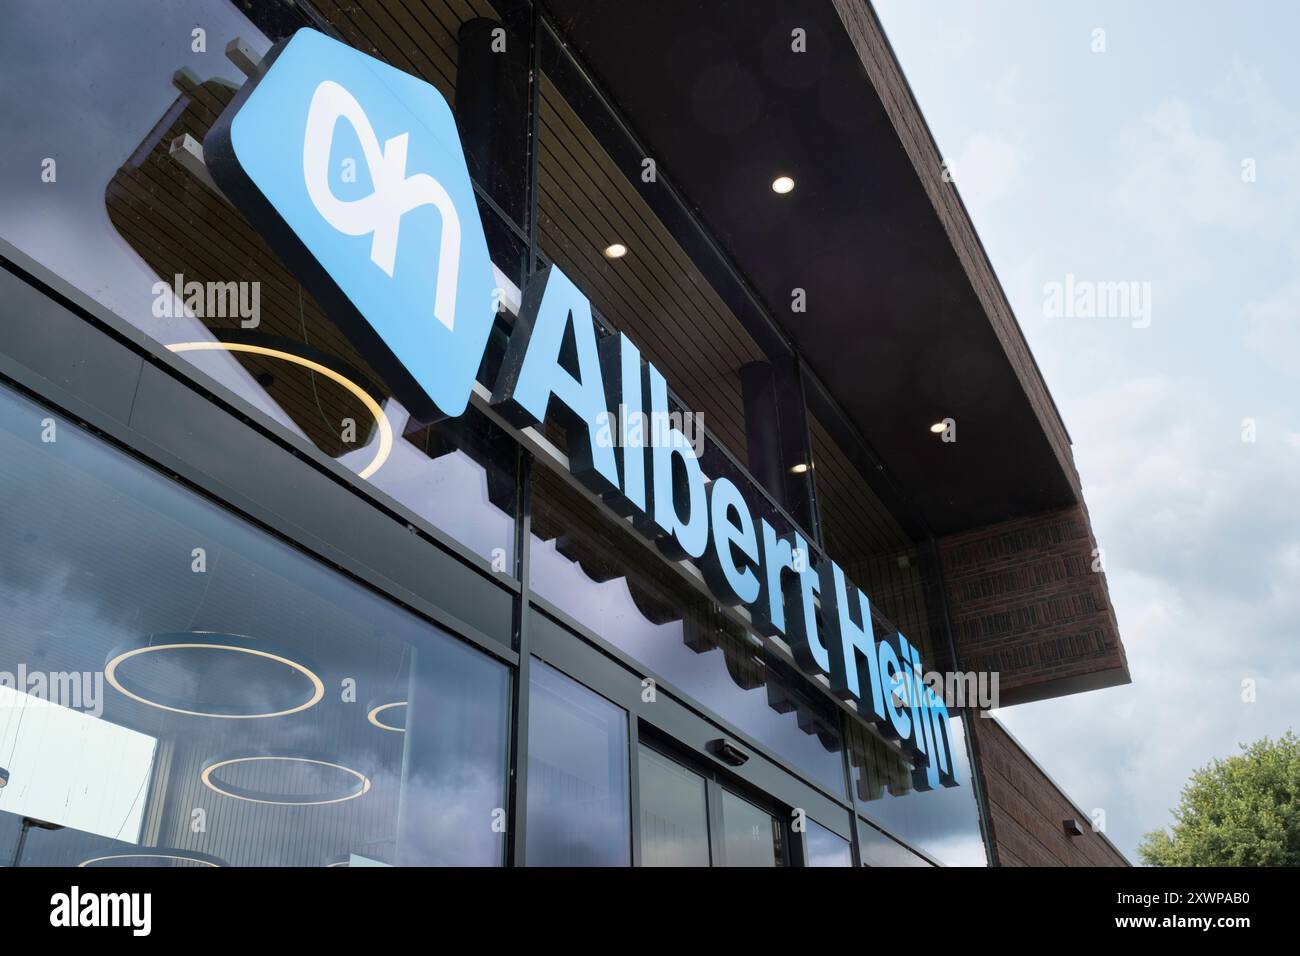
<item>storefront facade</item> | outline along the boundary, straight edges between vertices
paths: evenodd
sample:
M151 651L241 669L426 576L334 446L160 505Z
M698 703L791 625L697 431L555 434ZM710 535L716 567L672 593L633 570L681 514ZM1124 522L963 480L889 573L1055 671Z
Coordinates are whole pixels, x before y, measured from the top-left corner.
M915 453L874 430L810 337L820 301L816 285L778 302L745 261L746 243L690 188L689 145L644 141L665 119L599 54L610 16L582 3L192 3L82 9L95 54L66 65L66 25L35 3L11 19L5 89L31 92L6 104L0 287L0 489L5 609L0 849L15 865L873 865L982 865L1025 860L1057 837L1099 848L1076 862L1117 862L1102 833L1044 835L1016 804L1017 748L999 749L996 780L980 764L980 739L999 732L963 704L872 698L891 656L903 687L915 673L1002 670L1011 703L1127 680L1103 578L1079 561L1095 544L1050 430L1035 424L1031 481L974 506L943 484L1004 483L978 459L935 481L917 478ZM309 164L278 145L280 86L307 37L307 72L337 48L415 76L450 109L466 181L458 208L462 311L446 311L424 248L396 237L446 229L447 211L400 211L386 251L378 223L333 227L388 277L428 273L412 292L460 342L482 332L457 365L420 370L395 299L370 306L262 179ZM394 148L371 99L357 115L340 99L321 174L335 196L354 203L421 169L420 134ZM834 46L837 64L805 89L871 91L870 67L835 75L865 29L853 4L828 3L813 15L718 9L705 18L780 35L762 57L809 56L798 35ZM677 455L663 467L647 448L642 495L632 493L628 444L608 451L576 407L599 369L602 395L638 400L676 423ZM551 380L538 401L523 394L549 315L556 315ZM738 113L697 82L687 96L722 134ZM1013 358L970 391L981 402L1027 373ZM256 168L234 118L264 107ZM1015 397L1014 414L1055 415L1045 394ZM788 571L761 583L767 569L784 541ZM769 63L771 77L797 76L805 60ZM475 311L467 288L491 292ZM816 173L801 166L793 195Z

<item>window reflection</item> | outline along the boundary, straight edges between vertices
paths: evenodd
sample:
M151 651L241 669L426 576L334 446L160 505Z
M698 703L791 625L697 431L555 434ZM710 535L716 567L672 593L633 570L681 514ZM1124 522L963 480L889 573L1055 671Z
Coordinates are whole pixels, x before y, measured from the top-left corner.
M721 800L723 865L730 867L774 867L782 865L781 824L763 809L724 789Z
M535 658L530 666L526 862L535 866L630 866L628 731L626 712Z
M809 819L805 833L805 843L808 867L852 867L852 854L850 842L827 828Z
M62 693L33 695L9 686L0 686L0 749L6 769L19 768L13 787L0 792L0 810L120 841L137 842L144 820L138 795L152 776L158 741L153 736L95 717L94 710L103 708L93 677L79 703L89 711L72 709L73 699L62 705L52 702L50 696L66 699ZM9 671L11 679L18 683L18 675Z
M641 862L646 867L671 866L701 867L710 865L708 814L705 778L642 744L639 750L640 822Z
M425 429L412 429L385 384L238 212L169 154L172 142L187 134L199 143L245 79L221 53L228 39L241 36L260 56L272 42L234 6L222 0L178 0L164 5L67 0L56 16L46 4L20 4L8 12L0 40L0 87L41 91L42 96L14 99L0 118L0 235L163 345L187 349L177 354L329 457L333 457L504 572L513 570L515 448L475 415ZM513 277L522 253L517 240L490 226L493 258ZM394 436L393 451L374 472L379 424L367 398L379 408ZM95 39L90 56L66 58L68 21ZM59 157L57 185L32 188L43 157ZM291 31L295 17L254 10L260 24L275 18L277 31ZM199 22L206 30L206 50L192 50L191 30ZM454 28L445 40L455 50Z
M0 750L11 778L0 794L0 853L25 865L223 864L316 866L342 863L499 865L504 843L492 826L493 810L504 805L509 669L60 420L54 441L42 441L48 412L7 391L0 393L0 493L7 515L0 527L0 594L7 622L0 639ZM63 826L61 830L23 829L23 817Z
M920 848L946 865L985 866L987 862L967 753L964 726L961 717L951 717L950 724L953 757L960 785L954 788L939 788L926 792L913 791L909 765L863 728L851 727L849 734L849 753L854 801L861 813L907 842Z
M859 850L862 865L872 867L931 867L932 863L888 836L864 820L860 819L858 828Z

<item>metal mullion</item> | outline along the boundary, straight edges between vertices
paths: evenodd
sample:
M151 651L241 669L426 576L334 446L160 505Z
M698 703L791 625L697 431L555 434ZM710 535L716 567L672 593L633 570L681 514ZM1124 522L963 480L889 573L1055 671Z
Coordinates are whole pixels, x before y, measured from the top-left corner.
M512 748L513 765L509 864L515 866L526 866L528 701L531 658L529 646L530 590L529 586L532 497L532 455L519 445L519 518L517 522L516 569L520 587L516 616L517 625L516 648L519 654L519 664L516 672ZM529 60L529 106L527 148L527 171L526 230L522 236L527 245L522 271L522 289L535 270L536 261L538 149L538 33L540 28L537 9L534 5L530 7Z
M634 712L628 711L629 773L629 797L631 852L631 862L633 867L642 867L640 795L639 782L639 719Z
M525 866L527 807L527 777L530 659L529 648L529 581L531 522L531 455L519 448L517 492L518 516L516 523L515 567L520 587L515 613L516 629L515 646L519 656L515 675L511 733L510 812L507 847L507 865Z
M809 864L809 859L807 839L807 828L813 821L805 815L803 831L796 831L792 825L783 824L785 831L789 834L787 851L785 855L785 866L790 867L808 868Z
M526 216L528 251L527 274L531 275L536 266L538 253L537 237L539 212L540 98L540 49L542 25L537 5L533 2L531 12L531 26L529 68L529 123L527 156L528 170L528 188Z
M851 841L851 849L853 865L856 868L860 868L864 865L861 841L860 822L858 814L855 811L850 814L850 822L852 838Z
M475 181L471 180L473 190L478 200L486 205L498 221L503 225L517 238L526 244L529 240L529 234L517 223L508 214L488 193L485 188Z
M725 867L726 863L723 842L723 829L721 799L722 789L711 767L705 775L706 789L706 803L711 867Z
M841 724L841 732L843 741L842 754L842 763L844 770L849 807L852 860L855 867L862 867L863 861L860 826L855 797L853 774L850 752L851 745L850 720L847 715L842 715Z

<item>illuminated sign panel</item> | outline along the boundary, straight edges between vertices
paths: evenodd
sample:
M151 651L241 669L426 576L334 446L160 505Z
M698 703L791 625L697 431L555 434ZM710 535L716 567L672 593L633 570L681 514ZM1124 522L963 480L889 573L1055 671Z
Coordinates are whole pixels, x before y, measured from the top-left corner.
M418 420L464 412L495 313L491 264L451 109L432 86L313 31L301 30L269 52L260 75L245 85L204 141L214 179L324 302L354 343L394 386L398 397ZM520 427L555 419L567 430L570 467L575 477L670 558L694 561L720 604L747 607L758 632L785 640L806 675L826 675L834 694L858 702L859 714L912 758L917 789L957 785L946 706L922 681L921 654L900 634L875 641L868 600L830 560L815 567L801 535L778 536L766 519L755 521L739 489L723 476L708 481L691 444L669 415L667 382L623 334L598 339L588 298L556 266L547 266L528 283L491 401L505 418ZM629 416L650 424L629 430Z

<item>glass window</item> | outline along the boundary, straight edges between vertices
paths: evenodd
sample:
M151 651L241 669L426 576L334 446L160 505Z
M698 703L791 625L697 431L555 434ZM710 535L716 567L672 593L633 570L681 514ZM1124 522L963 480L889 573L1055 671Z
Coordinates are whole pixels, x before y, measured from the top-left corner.
M0 34L0 90L40 90L40 96L8 96L0 121L0 239L9 242L286 428L507 574L513 571L516 448L503 433L472 412L458 420L417 429L390 389L303 286L232 206L170 155L171 143L187 134L200 143L245 79L222 52L231 38L242 37L258 55L306 20L291 4L239 4L218 0L177 0L164 4L67 0L57 8L36 2L12 5ZM452 96L461 22L473 15L467 6L436 0L401 28L388 21L382 4L369 0L332 13L357 48L377 51ZM518 282L524 247L482 207L492 255L508 279ZM94 56L66 58L68 22L93 39ZM482 95L471 126L485 137L495 134L491 96ZM473 60L480 70L514 57L483 56L479 36ZM52 183L40 181L45 160L54 160ZM514 87L480 82L504 98ZM386 455L383 433L393 438Z
M774 867L782 865L781 824L766 811L752 803L724 789L721 800L721 810L723 865L730 867Z
M643 744L639 749L640 828L642 866L706 866L710 864L708 813L705 778Z
M925 867L934 866L928 860L904 846L865 821L860 819L858 830L861 865L873 867Z
M952 754L960 785L954 788L941 787L925 792L912 790L910 766L862 726L854 724L849 731L849 752L854 801L860 812L901 839L950 866L986 866L987 861L966 746L964 726L961 717L952 717L949 724Z
M526 863L538 866L630 866L629 754L627 712L535 658L530 666L526 849Z
M809 819L805 832L805 845L807 858L806 865L810 867L852 867L852 854L850 842L827 828Z
M0 861L25 865L500 865L505 845L493 826L495 809L505 806L509 669L11 391L0 392L0 600L6 612L0 643L0 764L10 775L0 794ZM28 817L62 829L31 826Z

